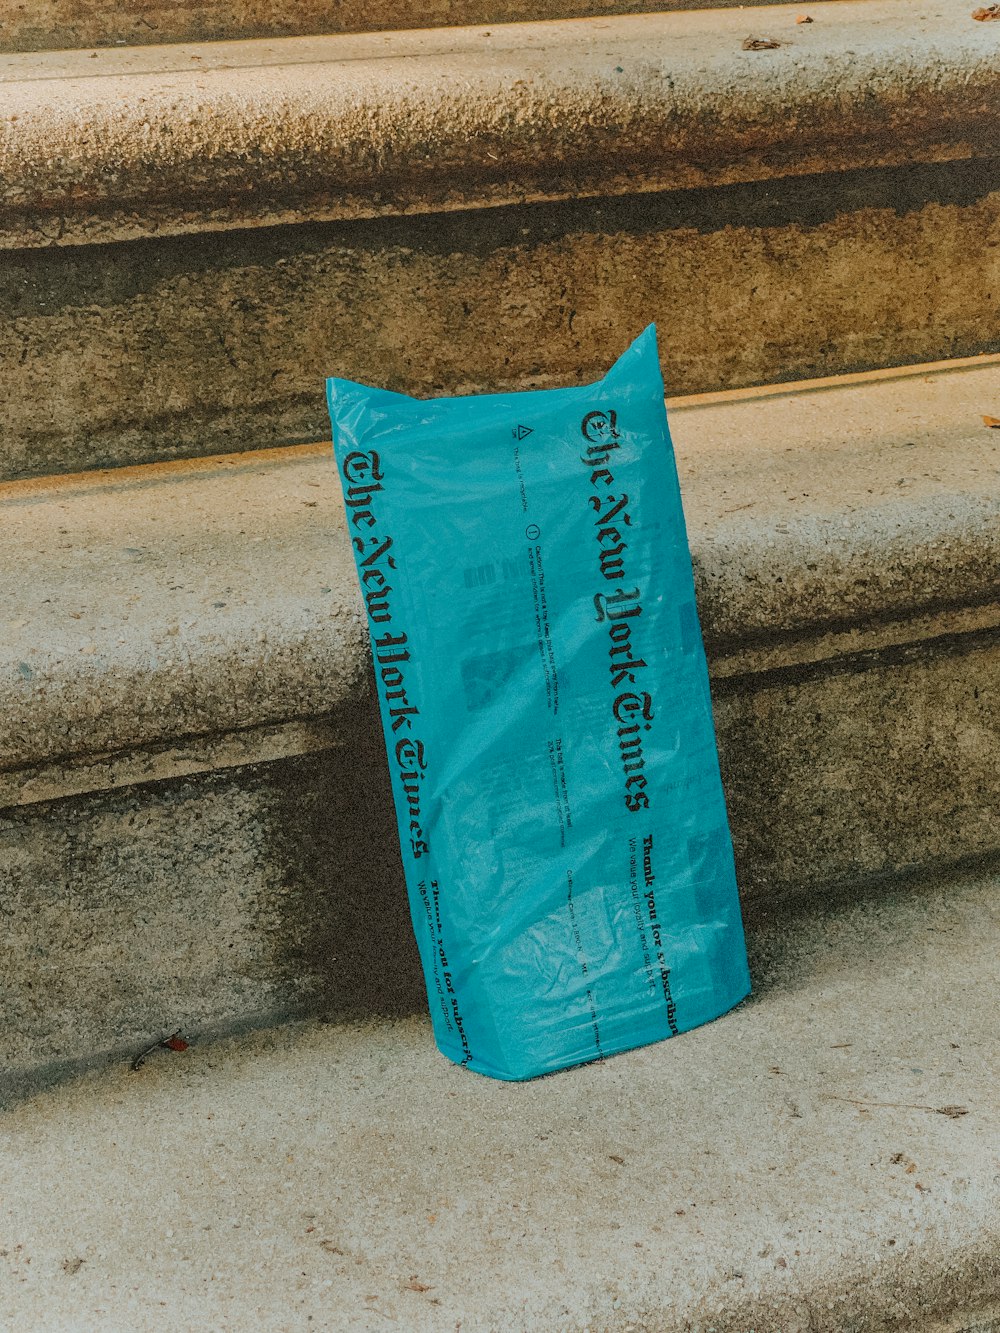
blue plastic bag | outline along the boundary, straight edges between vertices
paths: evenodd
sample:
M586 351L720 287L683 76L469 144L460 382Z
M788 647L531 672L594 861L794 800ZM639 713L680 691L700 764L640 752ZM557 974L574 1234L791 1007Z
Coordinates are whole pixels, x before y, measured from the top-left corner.
M327 383L335 449L370 635L406 879L437 1043L448 1058L498 1079L525 1079L669 1037L718 1017L748 994L750 984L680 492L667 426L654 327L650 326L597 384L545 391L423 401L333 378Z

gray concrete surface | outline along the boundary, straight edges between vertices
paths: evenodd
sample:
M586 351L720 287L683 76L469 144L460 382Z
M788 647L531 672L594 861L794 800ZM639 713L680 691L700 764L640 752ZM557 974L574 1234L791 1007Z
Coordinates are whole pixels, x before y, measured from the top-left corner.
M0 1057L0 1086L104 1051L142 1045L167 1020L178 1026L262 1024L305 1013L329 1015L410 1013L421 1006L422 990L391 814L391 792L375 720L362 710L344 750L113 791L0 813L0 907L4 923L0 949L0 1007L7 1035ZM378 818L358 823L358 809L373 810ZM386 960L387 940L394 953L391 967Z
M0 594L7 618L0 641L0 978L7 1072L22 1072L146 1039L168 1012L186 1023L269 1021L275 1013L398 1012L419 990L394 840L351 812L389 809L387 777L369 684L364 634L333 468L324 445L305 449L11 484L0 490ZM797 886L822 894L825 884L998 850L1000 796L995 757L1000 745L997 466L1000 439L981 420L1000 396L1000 364L996 358L961 369L885 374L793 391L758 390L686 401L671 407L713 684L716 724L742 888L751 903ZM381 927L389 920L400 959L388 973Z
M0 655L9 708L0 726L0 769L27 767L48 759L99 753L322 715L365 692L367 636L330 448L309 451L232 457L174 466L39 481L0 489L5 628Z
M0 0L0 51L30 51L72 48L270 37L472 24L492 24L666 10L725 7L737 4L740 0L334 0L186 0L182 6L165 0L144 0L140 14L134 6L126 10L109 0L34 0L30 7L21 0Z
M996 1041L1000 881L993 872L958 881L921 881L753 914L747 924L756 995L736 1013L679 1039L529 1084L500 1085L453 1067L435 1052L425 1018L298 1027L226 1041L198 1040L184 1053L157 1052L136 1074L123 1061L11 1106L0 1121L0 1300L7 1326L21 1330L383 1329L622 1333L949 1333L996 1328L1000 1310L1000 1077Z
M779 34L778 50L743 51L748 18L737 10L668 13L536 24L240 43L191 49L0 57L6 115L0 119L0 243L7 247L66 245L291 222L339 220L733 184L828 172L996 158L1000 100L1000 35L992 24L956 21L929 0L903 6L892 0L815 4L815 23L799 26L794 5L753 10L752 26Z

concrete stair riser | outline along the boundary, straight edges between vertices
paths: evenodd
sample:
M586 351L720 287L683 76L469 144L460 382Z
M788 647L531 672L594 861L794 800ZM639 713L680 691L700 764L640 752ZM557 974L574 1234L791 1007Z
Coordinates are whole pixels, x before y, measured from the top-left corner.
M0 1064L0 1084L34 1067L68 1063L105 1050L129 1048L164 1024L191 1027L272 1023L301 1013L394 1014L419 1010L424 996L402 880L381 742L368 709L342 721L343 747L304 757L23 807L0 814L0 875L5 926L0 1001L11 1035Z
M788 181L664 195L450 214L442 217L272 229L127 244L8 253L0 277L0 340L6 387L0 476L14 477L276 445L323 436L328 431L321 383L332 372L416 394L537 387L596 378L648 320L659 321L669 392L684 393L982 352L997 347L1000 249L983 240L1000 232L1000 196L992 164L978 162Z
M30 7L17 0L0 0L0 52L38 51L56 49L258 38L478 24L493 24L703 8L736 6L741 0L373 0L297 0L293 3L261 0L188 0L182 5L161 0L144 0L140 14L104 0L35 0Z
M899 653L872 654L869 660L836 659L799 677L795 670L715 683L715 716L742 886L746 894L957 860L999 848L1000 789L994 762L1000 731L1000 625L982 634L910 645Z
M266 1021L276 1013L384 1011L418 1002L419 991L356 591L333 466L323 448L9 485L4 493L5 604L20 608L4 642L0 852L8 957L3 971L10 1068L23 1070L141 1041L165 1025ZM995 481L999 443L980 416L1000 390L996 358L960 371L875 377L814 390L708 396L672 410L713 686L720 748L741 882L748 901L1000 850L1000 785L993 760L1000 740L1000 623L994 598L999 516ZM31 587L17 578L25 549L35 552ZM115 610L126 582L132 591L126 620ZM154 708L129 708L127 698L155 700Z
M956 24L932 8L904 14L892 0L819 4L804 36L791 6L765 12L792 34L778 52L741 52L744 16L723 11L437 32L176 47L0 58L0 79L11 114L0 122L3 193L0 347L8 383L0 478L292 443L325 433L320 383L331 370L418 394L536 386L593 378L648 319L661 323L671 393L724 388L995 350L1000 338L1000 202L998 24Z
M0 873L5 930L2 1005L7 1024L2 1080L107 1051L137 1047L166 1028L266 1024L307 1012L341 1016L421 1011L424 999L398 859L388 781L373 709L368 706L345 726L344 744L319 754L11 808L0 813ZM716 697L716 720L741 886L749 901L807 888L820 893L831 879L861 883L872 874L996 853L1000 788L992 758L999 742L1000 646L974 660L951 656L908 669L817 679L810 689L746 684L736 697Z

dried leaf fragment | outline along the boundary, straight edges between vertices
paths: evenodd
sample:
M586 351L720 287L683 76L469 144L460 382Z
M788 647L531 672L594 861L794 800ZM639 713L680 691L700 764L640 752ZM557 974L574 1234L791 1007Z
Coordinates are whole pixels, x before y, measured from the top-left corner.
M1000 4L994 4L979 8L972 12L971 17L977 21L985 21L1000 20Z
M130 1067L134 1073L142 1067L149 1055L158 1049L168 1049L174 1051L183 1051L188 1049L189 1045L181 1036L179 1029L167 1037L155 1041L138 1053L131 1063Z
M742 50L747 51L754 51L776 49L780 47L782 43L770 38L763 38L747 37L742 44Z
M989 415L983 415L982 419L985 426L996 429L1000 429L1000 419Z
M625 1160L622 1156L615 1154L610 1154L609 1159L619 1165L624 1165Z
M941 1114L954 1119L963 1117L970 1113L967 1107L955 1105L947 1105L935 1109Z
M433 1286L418 1281L414 1275L409 1280L405 1285L405 1289L423 1293L432 1290Z
M810 15L801 15L796 17L795 21L797 25L810 24L814 21Z

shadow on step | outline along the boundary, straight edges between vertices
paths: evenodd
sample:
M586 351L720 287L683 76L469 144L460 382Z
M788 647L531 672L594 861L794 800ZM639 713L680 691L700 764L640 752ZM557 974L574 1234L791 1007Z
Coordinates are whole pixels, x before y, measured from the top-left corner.
M0 904L6 927L6 960L0 979L0 1002L7 1028L0 1068L0 1108L97 1065L130 1060L139 1049L177 1029L199 1044L242 1030L310 1017L331 1020L426 1013L426 998L403 881L384 751L371 690L340 722L341 745L318 754L43 803L0 812ZM877 949L887 968L915 965L941 947L985 874L1000 885L1000 856L894 877L862 877L832 888L804 878L794 894L756 885L745 906L755 1005L777 992L804 988L820 976L845 975Z
M284 782L275 808L274 850L289 872L279 932L286 976L309 981L315 1012L328 1019L425 1013L426 997L410 919L397 844L388 771L371 687L366 704L345 721L345 747L308 762ZM836 880L802 877L769 882L768 866L744 866L743 906L755 1004L776 991L796 990L811 983L821 971L851 966L851 955L865 956L882 947L886 966L896 966L896 954L915 947L917 954L953 928L967 896L977 896L985 879L995 882L1000 904L1000 851L937 860L877 873L859 862L857 872Z
M775 992L796 990L849 972L861 960L875 961L886 969L920 967L922 958L944 944L967 913L980 911L984 882L995 899L994 919L1000 922L1000 851L833 882L809 882L768 895L757 891L744 901L743 911L753 989L752 1003L763 1003Z
M275 962L279 970L302 989L302 1000L320 1017L363 1015L399 1016L423 1010L427 1001L410 918L397 837L388 768L371 686L366 701L343 716L343 745L336 750L280 766L285 770L274 785L271 821L272 856L281 867L285 886L273 923Z

